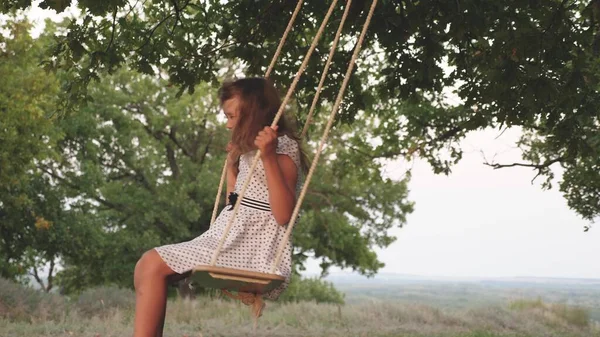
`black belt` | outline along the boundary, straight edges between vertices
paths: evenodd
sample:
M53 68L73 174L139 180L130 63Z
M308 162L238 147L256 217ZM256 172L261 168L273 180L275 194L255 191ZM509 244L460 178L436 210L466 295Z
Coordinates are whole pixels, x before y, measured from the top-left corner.
M270 203L245 197L243 197L240 203L243 206L260 210L268 212L271 212ZM229 211L233 210L234 207L239 195L235 192L231 192L228 197L228 204L225 206L230 206Z

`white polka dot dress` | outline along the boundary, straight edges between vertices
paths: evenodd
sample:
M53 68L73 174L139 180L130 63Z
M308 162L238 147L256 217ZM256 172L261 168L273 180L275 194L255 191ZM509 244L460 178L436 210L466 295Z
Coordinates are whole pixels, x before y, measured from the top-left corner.
M259 160L238 211L227 238L217 259L216 266L260 272L270 273L272 264L276 257L278 247L284 236L287 226L282 226L277 223L270 209L266 178L262 161ZM208 231L190 241L157 247L155 249L171 269L180 274L188 271L197 265L209 265L214 251L217 247L226 226L233 213L233 207L229 205L224 208ZM284 276L286 280L283 285L262 296L269 299L277 299L283 290L288 286L291 273L291 244L289 240L285 247L280 264L275 273ZM296 141L287 136L279 136L276 152L290 157L296 165L300 176L300 155L298 145ZM234 192L239 194L249 172L255 153L254 151L241 156ZM296 189L297 195L300 190L300 178Z

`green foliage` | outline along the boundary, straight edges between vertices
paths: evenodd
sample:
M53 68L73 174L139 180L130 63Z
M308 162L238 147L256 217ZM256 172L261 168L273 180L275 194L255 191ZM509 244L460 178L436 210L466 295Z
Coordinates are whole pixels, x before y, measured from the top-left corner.
M362 118L379 117L377 132L382 138L382 144L368 149L375 158L394 158L416 154L428 160L435 172L448 174L463 154L458 143L468 132L485 128L521 127L526 132L520 143L524 163L487 163L496 168L525 166L546 179L544 187L549 188L553 175L552 166L561 165L565 172L559 185L570 207L587 220L600 214L600 169L599 83L600 78L598 18L600 11L597 1L503 1L485 2L469 0L442 2L420 1L380 1L374 15L357 69L352 76L338 121L349 125ZM179 88L179 94L196 90L198 85L219 80L224 62L231 62L249 74L263 75L296 3L283 1L209 1L202 2L160 1L137 3L113 0L103 2L81 1L77 4L85 13L81 20L71 22L67 28L68 34L57 35L46 66L69 72L68 101L85 101L90 97L87 88L92 79L127 65L141 73L151 74L162 68L171 83ZM287 86L327 10L328 2L305 1L272 76L283 87ZM354 40L365 18L370 2L354 1L350 10L340 48L321 96L328 102L333 101L350 56ZM336 30L333 24L326 30L297 89L296 102L304 113L312 99L325 57ZM2 8L7 12L29 7L30 1L4 0ZM453 87L461 101L451 106L444 102L444 88ZM63 11L71 1L43 1L41 6ZM343 10L337 8L330 22L339 22Z
M63 235L69 216L63 206L64 191L36 170L35 163L49 161L54 157L48 145L61 136L60 132L53 127L52 119L47 117L53 110L54 100L59 88L57 79L51 74L47 74L38 66L43 54L43 47L47 40L33 40L29 35L30 24L22 21L13 21L4 25L13 38L0 37L0 119L0 209L0 276L8 279L25 281L24 275L49 262L53 264L59 253L61 242L70 238ZM49 290L52 286L51 281L44 286Z
M299 302L304 301L320 303L344 304L344 294L335 289L332 283L323 280L318 278L303 278L297 275L293 275L289 287L282 295L279 300L283 302Z
M147 76L122 68L85 87L90 100L77 108L78 112L38 120L44 127L26 144L34 150L36 146L41 150L32 154L19 148L22 162L15 169L28 168L22 174L12 173L5 178L23 184L25 191L13 198L13 187L0 200L0 215L3 219L1 234L8 238L2 241L3 258L3 276L14 279L50 266L50 274L46 282L40 274L37 281L48 291L57 283L65 293L77 293L87 288L110 284L130 288L135 264L144 251L159 245L190 240L208 229L228 136L218 119L219 112L215 88L207 84L197 85L194 93L178 96L178 89L159 76ZM373 250L390 244L395 239L387 234L390 228L403 225L413 206L407 199L406 181L392 181L381 178L382 165L377 162L363 164L371 159L349 149L360 137L350 141L342 139L345 135L334 134L311 186L294 237L294 261L300 269L309 256L321 259L324 272L331 264L354 269L366 274L374 274L382 265ZM28 43L25 47L11 48L16 43L6 37L6 58L13 64L4 68L7 73L18 64L40 70L34 74L38 81L48 81L57 87L71 85L72 73L67 70L47 74L37 68L37 59L28 57L48 43L48 35L33 41L24 31L18 38ZM52 115L63 96L47 96L39 98L41 115ZM19 110L11 107L8 122L20 128ZM51 36L62 28L48 24L47 31ZM13 74L11 79L13 88L20 88L19 77ZM1 147L0 155L10 157L12 149ZM27 207L16 207L20 197L25 199ZM28 101L31 96L21 95L12 97ZM9 19L7 27L21 27ZM55 277L57 263L63 267ZM366 125L361 132L368 133L370 126ZM12 140L19 147L18 137ZM332 184L318 184L321 180Z
M176 96L176 89L167 87L164 81L122 70L89 87L93 100L80 113L67 116L58 123L64 136L56 147L65 160L42 169L82 198L71 207L96 209L92 218L87 220L105 232L89 246L65 254L66 269L59 274L61 283L69 292L109 282L125 286L129 285L135 262L144 251L158 245L192 239L207 229L212 209L228 134L219 129L216 116L218 111L214 89L203 85L192 95ZM342 136L334 136L332 145L325 154L336 153L337 159L323 159L314 181L330 181L331 185L313 184L294 234L295 260L300 267L309 255L321 259L323 269L336 265L355 269L363 273L372 274L382 266L373 250L373 246L386 247L395 239L387 234L388 229L405 223L405 214L412 212L412 204L406 200L408 192L405 181L396 182L381 178L381 164L360 165L363 161L345 147L350 143L334 140ZM364 195L375 186L377 192ZM347 168L340 174L340 167Z

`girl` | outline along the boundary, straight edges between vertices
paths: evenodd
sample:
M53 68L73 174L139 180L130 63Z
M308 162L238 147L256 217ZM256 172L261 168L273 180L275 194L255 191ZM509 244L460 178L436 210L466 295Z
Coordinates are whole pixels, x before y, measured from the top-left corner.
M257 149L261 152L261 159L254 172L231 229L217 260L218 266L269 273L279 244L286 231L286 226L292 214L300 184L299 176L307 165L305 157L289 123L282 117L274 128L270 127L281 104L277 91L268 80L260 78L247 78L224 84L219 91L220 104L227 119L226 128L232 131L228 150L227 191L229 202L209 230L191 241L157 247L143 254L135 267L134 282L136 293L136 307L134 329L134 337L161 336L165 317L167 284L189 276L194 266L210 264L213 253L233 212L233 206L247 176ZM281 263L275 272L287 278L283 285L263 296L275 300L288 285L291 272L291 246L288 241ZM263 306L262 302L257 314L261 313Z

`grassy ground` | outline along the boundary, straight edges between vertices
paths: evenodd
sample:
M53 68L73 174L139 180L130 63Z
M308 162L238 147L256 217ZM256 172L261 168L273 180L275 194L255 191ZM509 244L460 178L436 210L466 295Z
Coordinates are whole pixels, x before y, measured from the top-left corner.
M270 302L255 331L248 308L241 304L226 300L205 298L169 301L165 336L181 337L218 336L397 336L422 337L426 336L475 337L523 336L532 337L600 337L600 327L589 319L589 313L582 309L559 304L546 303L540 300L522 300L495 306L467 310L449 309L441 310L431 306L387 301L374 301L340 306L310 303L295 303L283 304ZM59 295L45 294L12 288L0 283L0 336L29 336L68 337L75 336L112 337L131 336L134 298L131 291L106 288L89 291L74 299L67 299Z
M173 301L169 303L165 336L359 336L453 336L476 337L509 336L587 336L600 336L600 332L586 320L585 314L574 309L540 303L519 303L504 307L497 307L459 312L444 312L427 306L387 303L358 304L343 306L327 305L310 303L280 304L271 303L254 332L252 320L246 307L233 302L210 299L200 299L192 301ZM119 337L132 335L132 309L105 308L92 315L73 310L60 313L53 319L33 317L29 320L6 320L0 321L0 336L107 336Z

